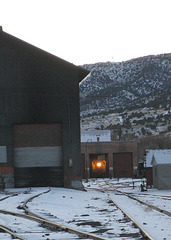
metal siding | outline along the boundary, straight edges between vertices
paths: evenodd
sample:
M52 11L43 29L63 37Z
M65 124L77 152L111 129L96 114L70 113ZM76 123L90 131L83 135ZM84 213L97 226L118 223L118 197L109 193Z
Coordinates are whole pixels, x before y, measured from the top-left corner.
M81 158L82 168L82 177L84 180L85 176L85 154L81 154Z
M32 147L16 148L14 149L15 167L21 167L19 168L26 167L47 167L58 166L62 166L62 147L58 146L54 147Z
M62 167L38 167L30 168L26 167L28 168L16 168L14 169L15 177L15 186L18 187L28 187L32 186L33 187L45 186L58 187L63 187L64 183L63 176L63 171Z
M0 146L0 163L7 163L7 152L6 148L8 147L5 146Z

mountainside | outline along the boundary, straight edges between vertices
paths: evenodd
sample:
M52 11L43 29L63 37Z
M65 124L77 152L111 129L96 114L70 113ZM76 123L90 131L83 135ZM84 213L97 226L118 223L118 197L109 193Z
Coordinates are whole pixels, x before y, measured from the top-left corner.
M161 54L163 55L148 56L117 63L111 62L82 65L82 67L91 71L91 75L84 81L80 84L80 102L81 116L82 120L86 120L93 118L104 118L105 121L101 121L100 124L107 128L109 125L114 126L117 124L122 125L129 120L129 124L133 125L132 122L136 125L136 120L148 118L154 114L148 112L154 110L161 112L159 114L155 113L154 119L157 119L157 116L162 114L167 115L168 119L170 115L171 99L171 54ZM106 119L112 115L117 116L118 122L105 124ZM148 115L147 117L145 113L140 117L134 116L134 119L128 117L134 113L143 113L145 108ZM164 121L167 122L167 127L170 127L170 122ZM155 122L151 121L150 125ZM163 119L162 115L160 119Z

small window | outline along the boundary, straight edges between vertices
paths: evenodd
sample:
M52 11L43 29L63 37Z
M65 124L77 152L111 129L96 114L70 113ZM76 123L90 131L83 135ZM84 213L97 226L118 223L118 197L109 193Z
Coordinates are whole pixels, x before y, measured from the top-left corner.
M0 146L0 163L7 163L7 155L6 146Z

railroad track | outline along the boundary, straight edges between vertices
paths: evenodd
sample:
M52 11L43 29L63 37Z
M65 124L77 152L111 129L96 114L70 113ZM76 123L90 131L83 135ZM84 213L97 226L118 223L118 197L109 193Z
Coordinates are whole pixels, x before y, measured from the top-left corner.
M133 194L124 192L124 191L119 190L107 181L105 181L105 183L119 193L120 193L140 203L150 208L155 210L168 216L171 217L171 212L168 211L164 209L162 209L151 204L141 200L133 196Z
M167 218L167 223L169 226L170 229L170 220L171 214L170 212L165 210L166 209L162 209L143 201L137 198L130 193L124 192L118 189L113 185L109 183L109 182L105 180L103 182L102 179L99 183L97 180L97 184L101 191L108 193L108 197L133 223L139 228L143 235L144 236L148 239L152 240L152 239L156 240L157 239L171 239L171 234L169 233L167 233L169 237L168 238L162 237L160 238L159 236L156 238L154 233L150 234L149 235L149 231L145 230L148 228L144 227L146 225L148 224L144 222L144 226L142 226L142 222L141 224L137 221L136 217L132 217L132 215L135 216L137 215L130 212L132 214L130 216L129 211L130 210L126 211L124 209L128 209L119 201L125 201L126 205L128 205L126 198L129 198L131 202L132 199L134 202L132 202L132 206L134 206L136 207L133 207L135 212L137 211L136 208L137 206L135 205L140 204L139 209L141 204L142 207L143 205L144 207L145 205L146 209L142 208L145 211L151 213L148 211L156 211L160 213L158 214L163 214L159 216L157 222L161 221L161 225ZM135 202L136 200L137 204L133 203ZM168 196L169 198L170 201L170 196ZM148 207L149 210L147 210L147 207ZM164 232L164 229L161 230ZM122 197L126 197L125 199ZM143 219L143 215L142 213L142 217ZM164 217L162 216L166 216L167 217ZM163 220L162 221L162 217L163 217ZM112 194L112 198L111 196ZM115 202L114 200L115 198Z
M0 230L3 232L5 232L12 236L12 238L17 239L23 240L27 240L27 239L21 236L20 236L10 229L3 225L0 225Z
M11 196L10 194L2 198L0 198L0 202L5 200L11 197L18 195L17 193L13 193Z
M115 206L122 211L123 214L130 219L130 222L131 220L140 231L145 238L149 240L154 240L156 239L152 239L154 238L144 230L132 217L117 204L110 196L110 194L108 194L109 200L112 201ZM103 187L100 183L97 182L97 185L104 191L108 190L107 189ZM108 185L109 185L107 182L105 183ZM120 192L119 189L118 192ZM115 188L114 190L116 190Z
M35 198L50 191L50 188L48 191L40 193L26 200L23 204L19 206L19 209L23 209L24 210L26 214L15 212L4 210L1 209L0 212L1 214L12 215L16 217L22 218L37 222L42 226L51 230L52 231L58 231L56 232L63 231L76 235L80 237L80 239L84 238L85 239L103 240L107 240L107 239L96 235L91 233L80 231L70 227L53 222L35 213L30 211L27 206L27 203L31 201ZM23 240L28 240L13 231L5 226L1 225L0 226L1 231L6 232L12 236L14 238L20 239ZM71 236L70 240L72 238Z
M41 211L41 215L43 212L43 217L35 213L36 208L32 205L28 205L33 199L41 195L41 194L45 194L52 190L50 189L49 189L45 192L43 192L39 194L37 194L28 199L22 204L20 204L18 208L25 211L25 213L18 212L18 213L10 211L2 210L0 210L0 214L13 215L13 217L20 218L20 219L25 218L29 220L27 221L32 221L36 222L47 231L47 229L52 232L58 236L59 233L64 233L68 234L67 237L62 238L62 236L60 239L80 239L84 238L85 239L89 239L106 240L106 238L99 236L93 233L97 232L100 233L100 231L98 232L98 228L94 232L94 229L92 233L88 233L89 229L88 228L87 232L76 230L74 226L73 227L69 227L65 225L56 223L56 222L50 220L48 220L53 218L45 219L44 214L51 216L50 214L54 212L48 212L48 210L44 210L44 212ZM102 191L106 193L97 193L97 197L95 197L96 195L96 191L94 196L92 193L93 198L94 198L93 203L91 203L90 210L94 208L95 209L96 208L95 204L99 202L94 200L98 200L98 199L101 195L104 201L105 199L106 205L97 211L101 212L101 215L105 214L104 210L108 210L106 216L110 214L111 214L110 219L114 220L114 216L120 212L120 210L115 211L118 207L118 209L122 209L118 201L114 201L112 194L117 191L111 188L115 187L113 186L108 184L104 181L98 184L101 184L101 186L95 188L101 188L101 192ZM25 237L28 235L20 234L19 230L17 233L13 232L12 230L8 228L6 232L8 231L9 234L12 233L13 238L15 237L18 239L25 239L23 240L34 239ZM128 238L129 240L128 235L129 233L131 239L142 239L142 235L138 235L138 233L136 233L136 236L131 235L132 233L136 232L137 232L137 230L133 230L131 234L130 228L131 229L127 224L128 231L126 232L125 230L125 236L127 240ZM119 233L119 234L115 232L116 228L113 228L112 232L111 234L109 230L109 235L107 235L108 233L104 235L110 238L107 239L109 239L117 237L117 239L121 238L122 239L126 239L121 236L123 236L123 235ZM124 220L128 221L127 220L124 216L123 218L123 214L128 217L127 218L131 219L131 215L130 215L123 211L122 217L120 213L119 216L118 220L122 220L121 225L125 226ZM150 239L150 240L154 239L158 239L151 236L151 235L147 233L149 231L146 231L146 234L143 234L145 239ZM122 195L126 198L128 197L120 192L117 192L117 197L121 196ZM5 231L5 226L2 226L2 228L0 227L1 231ZM34 201L35 207L38 202L40 201L39 200ZM30 211L29 207L27 206L33 207L31 208L35 210ZM108 209L107 205L109 201L110 206ZM106 228L110 228L109 224L107 227L103 227L103 229ZM139 228L141 232L142 233L144 229ZM108 202L106 199L107 195L109 198ZM130 201L134 201L131 197L130 199L129 197ZM116 207L113 209L113 205L114 203ZM52 239L59 239L59 238L52 237L54 238ZM134 219L135 218L132 218L132 223ZM69 198L71 198L71 195L69 195ZM56 214L58 215L55 215L59 217L57 212ZM62 198L64 196L61 196L61 200ZM86 212L89 209L87 208ZM115 220L117 221L117 217ZM82 223L80 219L80 223ZM77 221L73 224L77 223ZM117 236L114 234L118 234ZM37 238L33 238L35 239L37 240ZM161 238L159 239L163 239L165 238ZM170 238L166 238L167 240ZM113 210L111 210L112 207ZM89 219L89 217L86 218ZM70 223L70 221L67 222ZM32 234L31 231L30 234ZM45 198L46 200L46 195ZM16 228L11 228L14 229ZM46 238L41 238L44 239Z

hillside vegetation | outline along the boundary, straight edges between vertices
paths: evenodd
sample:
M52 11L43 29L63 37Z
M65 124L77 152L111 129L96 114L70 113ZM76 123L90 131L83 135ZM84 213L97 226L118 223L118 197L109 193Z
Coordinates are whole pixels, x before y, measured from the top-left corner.
M91 75L84 81L80 84L80 99L81 121L81 125L82 129L92 129L99 128L112 130L114 139L119 135L126 138L131 138L129 137L138 138L144 136L157 135L171 132L171 71L171 54L161 54L163 55L148 56L117 63L111 62L100 63L83 65L82 67L91 71Z

